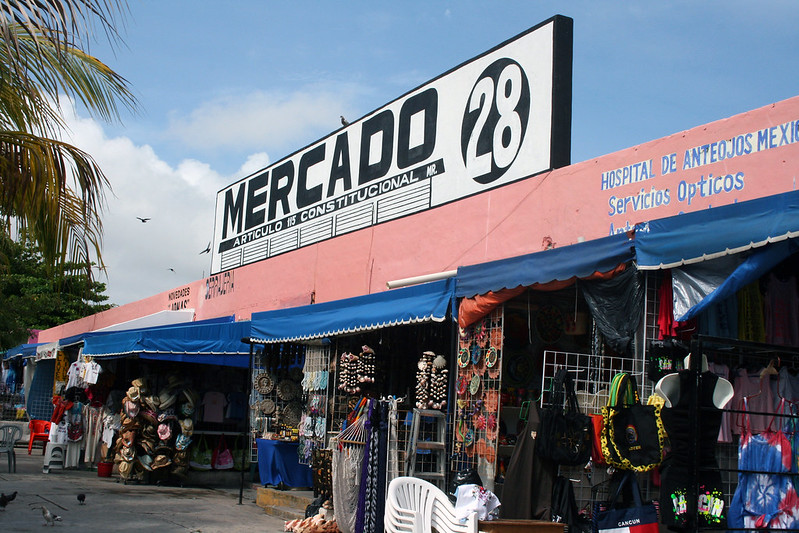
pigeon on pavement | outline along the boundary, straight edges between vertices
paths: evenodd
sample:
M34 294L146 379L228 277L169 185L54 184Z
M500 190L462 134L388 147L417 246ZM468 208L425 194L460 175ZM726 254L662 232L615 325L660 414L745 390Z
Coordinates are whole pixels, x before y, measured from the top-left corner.
M55 521L62 521L61 517L52 513L45 507L41 505L42 514L44 518L47 525L53 526Z
M81 503L81 505L85 504L85 498L86 498L85 494L81 493L77 495L77 499L80 505Z
M3 493L0 493L0 509L5 510L5 508L7 504L15 499L17 494L17 490L12 493L13 494L7 495Z

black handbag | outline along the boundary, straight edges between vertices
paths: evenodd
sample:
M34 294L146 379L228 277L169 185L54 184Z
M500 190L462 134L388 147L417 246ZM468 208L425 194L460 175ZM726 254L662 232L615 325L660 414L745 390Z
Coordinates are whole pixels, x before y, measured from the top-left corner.
M541 411L541 420L536 439L536 451L545 459L550 460L558 464L574 466L586 464L591 457L593 428L591 417L581 413L572 378L566 369L561 369L557 372L553 385L550 406Z
M568 525L568 531L579 533L589 533L591 530L591 521L580 515L577 506L572 481L559 474L555 479L553 485L553 489L551 503L551 521Z
M459 486L469 484L474 484L482 486L483 482L476 469L469 467L471 468L466 468L456 473L455 474L450 482L448 494L449 499L454 503L457 500L455 495Z

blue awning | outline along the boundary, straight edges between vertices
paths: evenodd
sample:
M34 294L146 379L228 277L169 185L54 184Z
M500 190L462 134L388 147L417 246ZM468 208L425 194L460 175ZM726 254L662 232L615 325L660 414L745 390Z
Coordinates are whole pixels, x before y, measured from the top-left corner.
M21 344L10 349L6 351L3 360L7 360L19 357L34 357L36 354L36 347L43 343L32 343L30 344Z
M624 233L607 237L506 259L458 268L456 297L471 297L493 291L556 281L564 281L574 277L586 277L596 272L607 272L633 259L634 253L632 242Z
M717 286L711 287L711 291L707 294L697 294L694 290L694 296L699 297L699 301L693 305L681 316L677 315L677 301L682 295L677 289L677 273L684 272L689 276L693 274L690 270L700 268L705 265L689 266L672 270L674 276L675 320L680 321L690 320L714 305L723 302L726 298L734 297L736 293L747 285L759 279L782 261L799 250L799 243L792 240L787 240L756 249L741 261L733 271ZM707 263L708 268L714 268L713 263Z
M84 342L87 338L99 336L103 336L128 331L146 331L155 329L172 328L192 325L213 324L231 323L235 321L235 316L231 315L221 317L189 322L166 324L141 328L129 328L124 330L116 329L105 329L87 332L63 338L58 341L59 347L66 347Z
M799 237L799 190L786 193L698 211L651 221L636 227L635 242L637 268L645 270L666 269L698 262L744 251L787 239Z
M442 322L446 319L453 296L454 279L448 279L357 297L293 308L253 313L251 341L259 344L301 341L382 328L391 326L432 321Z
M162 327L109 333L105 335L88 337L84 340L83 355L104 358L113 358L135 356L145 359L211 364L244 368L249 367L250 346L241 340L250 337L250 321L219 323L191 324L179 327Z

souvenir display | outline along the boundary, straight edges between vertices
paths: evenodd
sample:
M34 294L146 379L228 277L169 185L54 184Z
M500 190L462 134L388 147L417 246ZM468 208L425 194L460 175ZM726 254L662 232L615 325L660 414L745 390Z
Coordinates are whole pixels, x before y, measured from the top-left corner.
M254 383L255 390L264 395L271 393L274 387L274 381L271 375L267 372L263 372L256 376Z
M425 351L418 361L417 366L415 395L416 399L415 406L420 409L444 409L446 404L448 373L446 358L431 351ZM461 382L460 386L465 386Z
M468 347L460 347L458 354L458 365L460 368L464 368L468 366L470 362L470 352Z

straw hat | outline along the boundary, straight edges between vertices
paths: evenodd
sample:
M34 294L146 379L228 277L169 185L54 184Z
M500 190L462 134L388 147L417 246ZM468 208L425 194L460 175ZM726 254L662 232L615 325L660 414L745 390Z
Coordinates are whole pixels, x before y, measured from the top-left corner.
M157 469L163 468L172 464L172 460L168 456L164 454L158 454L153 460L151 465L154 470Z
M128 389L127 394L127 398L128 398L133 401L138 402L140 398L140 389L137 387L133 386Z
M118 464L118 469L120 476L124 479L128 478L132 472L133 466L132 462L128 461L123 461Z
M158 397L159 399L159 405L161 409L165 409L170 407L174 404L177 399L178 393L180 391L174 390L176 389L164 388L160 393Z

